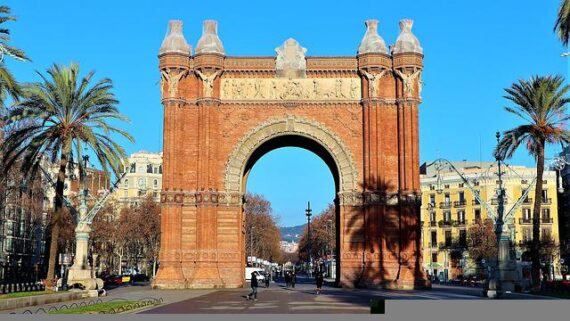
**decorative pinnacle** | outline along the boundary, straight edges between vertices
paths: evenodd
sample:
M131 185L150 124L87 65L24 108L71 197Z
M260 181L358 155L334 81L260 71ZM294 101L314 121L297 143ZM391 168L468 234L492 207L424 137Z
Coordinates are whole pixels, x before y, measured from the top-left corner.
M210 53L225 54L225 50L217 32L217 21L213 20L205 20L203 23L203 33L197 44L196 49L196 53Z
M399 35L393 48L393 54L406 53L416 53L423 54L423 49L420 44L418 40L411 30L413 25L413 20L409 19L402 19L399 24L401 30Z
M384 40L379 36L378 31L378 27L379 21L374 19L364 21L367 28L366 32L359 46L358 50L358 54L371 53L380 53L387 54L388 52Z
M169 20L169 29L168 33L164 39L160 48L159 54L172 53L179 53L187 55L191 55L191 47L186 41L183 35L182 30L183 22L179 20Z

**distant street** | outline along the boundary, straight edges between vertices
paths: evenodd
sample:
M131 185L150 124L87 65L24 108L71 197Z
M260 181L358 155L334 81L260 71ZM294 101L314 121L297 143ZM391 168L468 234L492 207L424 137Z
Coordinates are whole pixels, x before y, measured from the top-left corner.
M141 313L159 314L163 313L220 314L243 313L247 314L286 313L319 313L323 314L338 313L370 313L369 301L374 298L393 300L489 300L481 295L481 288L475 288L435 285L432 290L397 291L350 289L342 289L325 286L323 294L316 296L314 283L303 277L299 277L295 288L286 288L283 282L272 283L269 288L259 288L258 301L246 301L245 296L250 290L249 288L220 290L200 296L148 310ZM532 300L553 298L515 293L505 295L503 299Z

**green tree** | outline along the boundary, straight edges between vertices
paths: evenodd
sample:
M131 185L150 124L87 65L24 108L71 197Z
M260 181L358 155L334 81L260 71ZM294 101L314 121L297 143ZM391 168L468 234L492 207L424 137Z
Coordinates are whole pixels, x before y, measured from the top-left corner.
M8 44L10 40L10 33L9 29L4 27L4 23L11 21L15 21L16 17L10 15L10 8L6 6L0 6L0 107L4 107L4 101L9 95L12 99L17 100L21 94L21 88L10 71L6 67L4 59L8 56L21 61L28 61L29 59L23 51Z
M310 242L308 242L308 230L306 224L299 242L299 258L301 261L305 261L309 259L309 250L312 258L315 259L336 253L336 237L335 207L333 204L329 204L327 208L311 220L311 229Z
M567 104L570 100L566 95L570 87L563 86L564 78L560 76L535 76L528 80L521 80L505 90L507 95L503 96L514 105L510 107L505 107L505 110L521 118L526 123L512 129L505 131L502 138L494 151L496 157L503 159L511 158L521 145L525 145L528 151L536 159L537 173L537 179L535 189L535 200L532 219L533 227L531 252L532 262L532 277L534 286L538 286L540 277L540 256L539 252L540 230L540 212L542 197L543 177L545 157L545 148L547 143L553 144L570 142L570 132L565 129L569 117L566 113Z
M30 175L35 174L41 164L46 158L53 163L58 162L59 166L56 184L56 193L54 213L51 226L51 239L47 279L49 283L54 278L58 239L62 220L63 196L66 173L72 164L72 159L81 159L82 147L90 147L105 171L112 169L115 174L119 173L120 161L126 157L124 149L111 138L114 133L132 142L133 138L127 132L110 124L109 121L129 121L126 117L119 113L117 100L112 92L113 86L111 80L106 78L92 84L94 72L90 72L81 79L79 73L79 65L72 63L69 67L54 65L47 70L47 75L37 72L43 81L25 87L22 98L8 112L8 121L22 124L8 136L2 147L4 155L4 170L8 170L18 159L22 159L21 170ZM82 162L78 162L82 173Z
M559 8L557 18L554 29L564 46L568 45L570 38L570 0L562 0Z

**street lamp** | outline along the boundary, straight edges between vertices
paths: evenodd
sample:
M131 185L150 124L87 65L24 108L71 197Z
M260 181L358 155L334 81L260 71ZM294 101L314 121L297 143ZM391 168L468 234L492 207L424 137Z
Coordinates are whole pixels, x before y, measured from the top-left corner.
M307 207L307 209L305 210L307 218L307 229L308 233L307 234L308 236L307 245L309 256L309 265L312 261L311 244L311 232L310 225L311 213L312 211L310 207L310 202L309 200Z
M250 255L253 259L253 231L255 230L255 226L252 226L250 230ZM254 266L253 264L253 260L252 262L252 266Z

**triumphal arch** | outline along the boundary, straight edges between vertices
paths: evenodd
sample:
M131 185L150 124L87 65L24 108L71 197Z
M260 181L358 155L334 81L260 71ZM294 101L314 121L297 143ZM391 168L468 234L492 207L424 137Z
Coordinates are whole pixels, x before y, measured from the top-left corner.
M286 146L298 146L314 152L327 163L335 179L336 191L339 285L345 287L372 287L411 288L425 285L421 264L419 213L420 199L418 133L418 108L421 101L423 50L413 33L411 20L402 20L396 43L388 48L378 33L378 20L366 20L366 30L355 56L312 57L294 38L286 40L275 51L274 57L237 57L228 55L217 32L217 22L209 20L204 22L202 35L194 51L184 38L181 21L172 21L159 53L162 101L164 108L164 172L163 176L160 269L152 286L159 288L230 288L243 286L245 266L243 196L248 173L258 159L273 149Z

